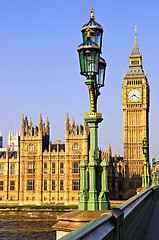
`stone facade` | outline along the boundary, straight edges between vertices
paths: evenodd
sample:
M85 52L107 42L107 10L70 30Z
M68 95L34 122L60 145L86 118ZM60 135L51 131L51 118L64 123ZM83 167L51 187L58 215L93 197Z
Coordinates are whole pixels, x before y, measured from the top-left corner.
M8 138L8 149L11 153L12 152L19 150L17 149L20 148L20 135L19 135L17 130L16 134L14 134L14 133L9 131Z
M83 126L79 126L75 125L74 118L70 125L69 119L67 114L65 129L65 144L63 144L59 141L55 144L50 143L50 133L49 122L47 118L46 124L42 122L42 117L40 116L38 127L33 127L31 118L29 124L27 118L22 117L21 126L21 132L20 147L15 151L10 151L8 146L7 151L0 151L0 201L12 201L19 202L19 204L29 204L54 203L77 204L79 199L80 177L79 163L84 155L87 162L88 160L88 154L89 128L85 121Z

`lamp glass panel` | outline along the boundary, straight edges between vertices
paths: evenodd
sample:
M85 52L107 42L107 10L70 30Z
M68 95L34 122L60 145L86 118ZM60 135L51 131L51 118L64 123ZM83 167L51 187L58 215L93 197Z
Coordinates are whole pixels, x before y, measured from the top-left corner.
M87 31L84 31L83 34L83 41L84 43L87 39Z
M101 42L102 34L99 30L95 30L95 31L91 29L90 33L91 35L91 40L96 43L97 43L97 44L101 49ZM85 31L81 34L83 34L83 41L84 43L87 39L87 31Z
M83 52L82 50L79 54L80 60L81 74L84 74L85 70L84 65L84 57Z
M84 54L84 61L85 71L88 76L93 75L98 73L98 65L99 53L98 53L94 50L86 50Z
M103 65L99 65L99 69L98 80L98 85L101 85L99 86L104 85L104 66Z
M143 151L144 154L147 154L147 148L144 148Z
M95 41L98 45L101 49L100 43L101 45L101 32L97 30L96 33L96 41Z

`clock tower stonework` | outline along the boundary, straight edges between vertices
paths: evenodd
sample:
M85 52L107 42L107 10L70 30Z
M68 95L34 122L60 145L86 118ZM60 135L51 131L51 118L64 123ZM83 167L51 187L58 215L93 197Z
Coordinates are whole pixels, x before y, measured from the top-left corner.
M124 167L125 177L127 180L125 184L125 191L132 189L136 190L139 187L141 187L144 161L144 157L142 149L142 141L145 136L148 140L148 146L149 144L149 86L148 81L142 66L142 57L139 51L137 40L137 34L135 28L135 39L133 49L130 55L129 67L128 71L124 77L124 81L122 85L122 95L123 117L123 147ZM149 153L147 161L149 162Z

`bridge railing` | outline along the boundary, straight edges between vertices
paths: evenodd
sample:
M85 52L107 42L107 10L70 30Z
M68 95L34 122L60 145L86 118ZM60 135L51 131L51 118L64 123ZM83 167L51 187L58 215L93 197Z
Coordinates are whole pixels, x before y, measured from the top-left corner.
M157 192L158 188L156 185L147 189L143 192L138 195L136 195L117 207L111 210L107 213L102 214L101 216L89 222L81 227L61 238L61 240L78 240L80 239L87 240L91 239L96 240L104 239L105 240L121 240L142 239L143 228L144 228L152 209L154 201L153 200Z

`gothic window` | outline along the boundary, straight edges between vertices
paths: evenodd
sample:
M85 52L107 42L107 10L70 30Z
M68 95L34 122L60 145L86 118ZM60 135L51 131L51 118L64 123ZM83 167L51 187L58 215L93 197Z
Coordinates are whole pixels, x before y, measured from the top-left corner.
M52 191L55 191L55 180L52 180Z
M34 174L35 172L35 163L31 162L29 162L28 165L28 174Z
M55 174L55 163L52 163L52 174Z
M60 180L60 190L63 191L63 180Z
M29 144L29 152L34 152L34 145L33 144Z
M132 65L138 65L139 63L139 61L131 61Z
M78 191L79 189L80 191L80 180L72 180L72 190Z
M44 190L47 190L47 180L44 180Z
M78 174L79 172L80 174L80 170L78 162L74 162L72 165L72 173Z
M0 181L0 191L3 191L4 182L2 181Z
M74 146L74 152L75 152L79 151L79 147L78 143L75 143Z
M27 183L27 190L32 191L36 190L35 189L34 186L34 180L28 180Z
M0 164L0 175L4 175L4 164Z
M64 172L64 164L62 163L60 163L60 174L63 174Z
M122 182L119 182L119 191L122 191L123 189Z
M10 173L11 175L15 175L15 164L11 164L10 169Z
M44 163L44 174L47 174L47 163Z
M15 181L10 181L10 191L14 191L15 189Z

